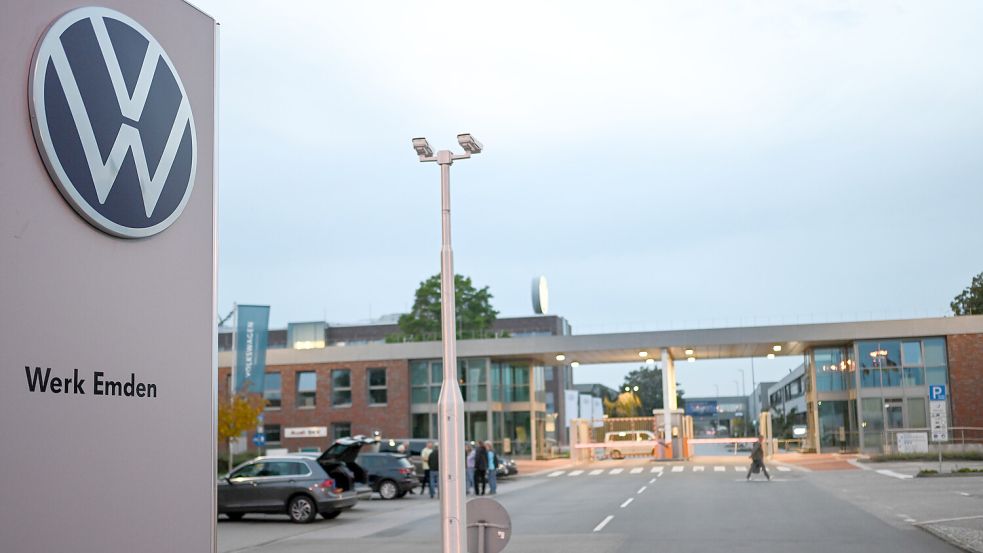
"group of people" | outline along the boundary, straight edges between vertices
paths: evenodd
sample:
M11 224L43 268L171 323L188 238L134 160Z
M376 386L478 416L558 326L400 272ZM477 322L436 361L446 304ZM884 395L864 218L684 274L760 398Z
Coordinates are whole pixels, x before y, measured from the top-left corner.
M466 462L467 494L485 495L487 490L489 494L495 494L497 490L497 474L498 458L490 441L480 442L474 448L469 444L465 447ZM439 493L439 452L438 447L431 440L421 452L422 466L424 472L421 491L428 489L430 498L435 498Z

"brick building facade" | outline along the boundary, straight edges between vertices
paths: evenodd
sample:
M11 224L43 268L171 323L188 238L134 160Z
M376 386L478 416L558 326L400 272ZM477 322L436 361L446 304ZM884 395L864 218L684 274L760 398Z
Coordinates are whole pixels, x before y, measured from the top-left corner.
M267 366L266 375L279 375L279 406L268 406L264 413L264 429L269 440L268 447L281 447L297 450L301 448L314 448L325 449L338 435L369 435L377 430L382 436L405 437L410 436L408 362L390 360L374 362L327 363ZM385 387L375 386L376 398L385 389L385 403L370 401L368 375L371 369L384 369ZM298 374L313 372L315 384L313 406L306 398L298 400ZM326 427L326 437L287 437L289 428ZM230 378L230 367L220 367L219 372L219 401L227 401ZM333 384L335 371L349 371L349 386L335 390ZM347 393L350 401L338 400L335 392Z
M951 426L983 428L983 334L961 334L947 336L947 343L949 367L949 390L952 414Z

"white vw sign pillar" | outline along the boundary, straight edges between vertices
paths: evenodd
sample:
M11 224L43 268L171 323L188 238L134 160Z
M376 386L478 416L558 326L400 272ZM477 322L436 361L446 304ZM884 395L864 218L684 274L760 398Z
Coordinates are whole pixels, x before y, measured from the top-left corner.
M0 272L0 488L0 549L6 552L75 551L206 552L215 550L215 400L216 396L215 285L216 242L215 115L217 23L183 0L111 0L95 8L64 0L4 0L0 28Z

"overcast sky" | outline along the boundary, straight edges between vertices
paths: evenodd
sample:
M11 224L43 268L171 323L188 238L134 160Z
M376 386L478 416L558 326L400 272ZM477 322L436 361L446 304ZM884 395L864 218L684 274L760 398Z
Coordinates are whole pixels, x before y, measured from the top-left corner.
M418 163L409 139L425 135L436 149L456 146L455 134L471 131L487 151L452 167L455 270L490 288L501 316L530 315L530 279L544 274L550 282L551 311L569 319L575 333L944 314L950 301L983 267L978 216L983 195L983 32L982 2L427 2L261 2L194 0L221 23L219 311L228 312L234 302L269 304L274 327L298 320L350 322L407 310L418 282L439 271L439 173L436 165ZM679 376L690 396L732 392L746 359L729 362L684 364ZM630 367L579 368L575 379L617 385ZM779 377L801 359L756 362L757 378Z

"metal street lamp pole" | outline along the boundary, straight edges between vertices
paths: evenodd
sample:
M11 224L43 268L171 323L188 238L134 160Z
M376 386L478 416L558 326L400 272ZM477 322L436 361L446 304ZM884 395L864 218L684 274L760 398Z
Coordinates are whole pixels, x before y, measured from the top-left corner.
M741 376L741 394L745 396L746 396L745 379L745 373L743 369L736 369L740 372Z
M465 506L464 405L457 374L456 335L455 281L451 243L449 168L455 160L464 159L481 152L482 146L468 134L458 135L458 141L467 153L455 154L448 150L438 151L435 156L425 138L413 138L413 144L421 162L438 162L441 173L441 206L442 228L441 263L441 322L443 353L443 378L438 403L438 426L439 488L440 496L442 553L465 553L467 549Z

